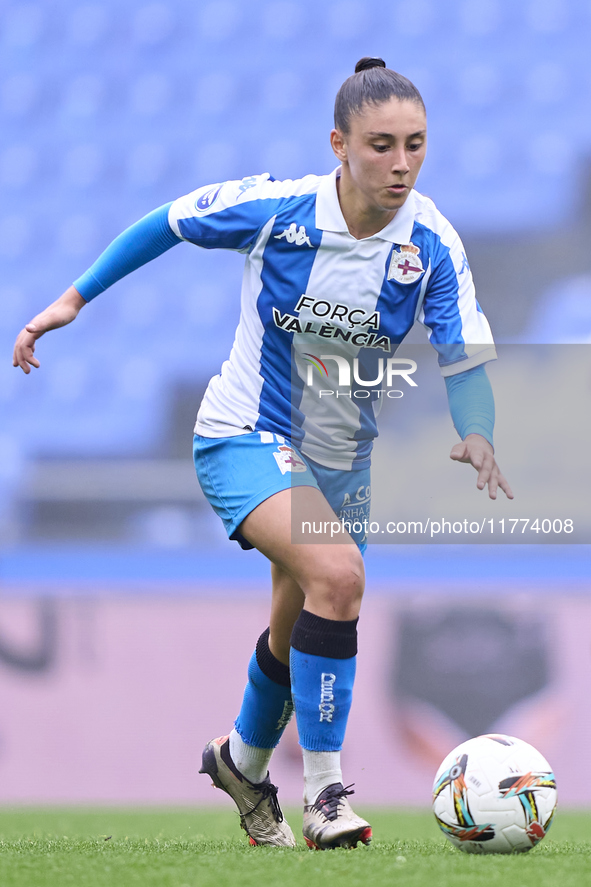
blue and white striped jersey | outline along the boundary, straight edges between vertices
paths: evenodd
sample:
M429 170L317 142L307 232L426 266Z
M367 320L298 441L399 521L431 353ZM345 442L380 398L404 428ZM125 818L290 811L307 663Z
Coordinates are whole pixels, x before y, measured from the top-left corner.
M358 241L349 232L338 201L335 170L332 174L279 182L265 174L205 187L174 201L169 211L169 225L179 237L206 248L228 248L246 254L241 301L241 315L230 357L209 384L197 418L196 433L206 437L236 436L249 430L277 432L293 441L306 456L327 467L350 469L367 464L376 432L376 416L380 403L375 387L369 396L355 396L382 372L388 358L418 318L438 352L442 375L453 375L496 358L490 327L476 300L472 277L459 236L430 200L414 190L383 231ZM340 390L342 397L321 396L320 391Z

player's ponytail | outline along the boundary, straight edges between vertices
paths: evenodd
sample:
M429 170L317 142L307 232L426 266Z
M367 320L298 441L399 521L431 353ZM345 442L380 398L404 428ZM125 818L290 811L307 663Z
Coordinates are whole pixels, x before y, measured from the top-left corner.
M424 107L424 103L418 90L410 80L387 67L384 59L372 57L364 57L357 62L354 73L343 83L336 96L334 113L335 127L344 133L348 133L351 116L361 113L363 106L367 103L377 105L394 98L412 101Z

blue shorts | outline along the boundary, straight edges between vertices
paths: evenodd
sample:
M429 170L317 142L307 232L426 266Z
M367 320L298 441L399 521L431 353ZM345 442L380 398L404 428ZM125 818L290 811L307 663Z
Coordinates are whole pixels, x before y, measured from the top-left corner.
M349 533L362 552L366 549L371 494L369 466L350 471L327 468L304 457L283 437L269 432L253 432L227 438L209 438L194 435L194 460L198 478L204 494L225 525L229 538L238 541L243 549L254 548L238 531L239 525L259 504L277 492L297 486L310 486L320 489L339 520L345 521Z

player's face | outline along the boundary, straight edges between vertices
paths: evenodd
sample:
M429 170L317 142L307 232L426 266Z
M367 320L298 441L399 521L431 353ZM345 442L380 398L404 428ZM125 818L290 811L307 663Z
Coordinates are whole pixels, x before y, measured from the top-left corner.
M351 116L349 133L344 134L337 130L332 130L331 139L333 148L342 165L343 184L351 193L360 210L370 214L382 211L392 215L403 205L416 181L426 153L426 116L423 107L415 102L393 98L378 105L367 104L359 114Z

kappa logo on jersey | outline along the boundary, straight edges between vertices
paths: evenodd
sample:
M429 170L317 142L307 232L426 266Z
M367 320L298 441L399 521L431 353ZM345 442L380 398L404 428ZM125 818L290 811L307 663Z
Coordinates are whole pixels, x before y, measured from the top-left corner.
M256 186L257 182L257 176L250 176L242 179L242 180L239 186L240 196L244 193L251 188Z
M194 205L196 210L201 211L206 211L215 203L223 186L223 182L221 185L217 185L211 188L204 193L196 200Z
M306 464L293 448L287 445L279 445L277 452L272 453L283 476L287 472L304 472L308 469Z
M275 235L275 239L280 239L285 238L288 243L294 243L298 246L308 245L308 247L313 248L313 246L307 234L304 226L302 224L298 229L296 223L293 223L279 235Z
M412 243L401 246L399 251L393 251L387 278L391 280L393 279L400 283L407 284L413 283L423 275L425 270L418 255L421 250Z

